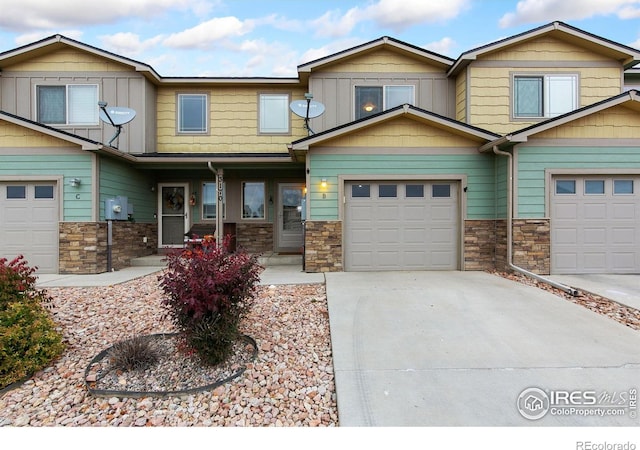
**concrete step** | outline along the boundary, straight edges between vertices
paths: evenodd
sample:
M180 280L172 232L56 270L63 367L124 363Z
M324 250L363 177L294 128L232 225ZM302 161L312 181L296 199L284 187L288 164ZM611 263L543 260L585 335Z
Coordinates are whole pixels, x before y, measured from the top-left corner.
M302 255L282 255L275 253L262 255L258 259L259 263L264 266L297 265L302 266ZM164 260L165 256L163 255L151 255L132 259L129 265L137 267L161 267L166 264Z

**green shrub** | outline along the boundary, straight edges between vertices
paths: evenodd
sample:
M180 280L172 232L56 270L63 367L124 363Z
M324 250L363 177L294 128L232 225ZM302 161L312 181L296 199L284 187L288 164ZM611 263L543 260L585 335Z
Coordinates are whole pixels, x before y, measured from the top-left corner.
M218 246L214 239L206 239L197 247L184 249L170 253L167 257L167 269L159 278L160 284L165 294L163 304L168 315L183 336L188 347L194 350L203 362L213 365L223 362L230 354L239 335L238 324L250 309L255 296L262 268L257 261L257 256L248 254L243 251L229 252L228 247L231 236L227 236L223 244Z
M30 267L21 255L10 261L5 258L0 258L0 388L23 379L41 369L62 353L64 347L60 333L56 331L54 322L45 308L52 300L44 291L36 290L35 285L36 278L33 274L36 269Z

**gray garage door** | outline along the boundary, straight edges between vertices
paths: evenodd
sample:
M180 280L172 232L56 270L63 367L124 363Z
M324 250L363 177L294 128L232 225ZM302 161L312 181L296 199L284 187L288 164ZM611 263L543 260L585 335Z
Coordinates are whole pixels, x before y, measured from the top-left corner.
M20 254L24 255L30 266L38 266L38 273L58 273L58 230L59 210L56 185L52 182L46 183L22 183L18 182L0 183L0 256L11 259Z
M394 270L458 270L459 228L458 182L388 181L362 182L362 181L345 183L345 270L352 271Z
M591 176L587 177L564 176L554 178L551 199L551 269L553 273L564 274L599 273L640 273L640 194L640 177L628 176Z

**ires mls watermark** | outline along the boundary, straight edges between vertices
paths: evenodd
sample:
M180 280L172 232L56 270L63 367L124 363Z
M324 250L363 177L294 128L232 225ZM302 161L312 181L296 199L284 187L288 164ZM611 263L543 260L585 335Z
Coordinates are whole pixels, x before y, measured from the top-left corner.
M530 387L521 392L517 400L517 409L524 418L531 420L539 420L547 415L564 416L574 415L579 416L627 416L631 419L636 419L638 406L637 402L638 390L633 388L622 391L570 390L546 390L536 387Z

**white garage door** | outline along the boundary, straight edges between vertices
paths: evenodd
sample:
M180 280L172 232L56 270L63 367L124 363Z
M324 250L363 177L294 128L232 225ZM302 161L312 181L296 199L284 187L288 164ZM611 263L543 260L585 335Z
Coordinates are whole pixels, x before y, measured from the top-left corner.
M20 254L24 255L29 265L33 267L37 265L39 273L58 273L58 231L59 211L56 184L51 182L25 183L16 182L6 183L0 183L0 256L12 259Z
M554 178L551 199L551 269L553 273L564 274L599 273L640 273L640 191L640 177L624 176L600 176L578 177L565 176Z
M345 269L349 271L400 270L458 270L459 226L458 183L454 182L391 181L345 183Z

